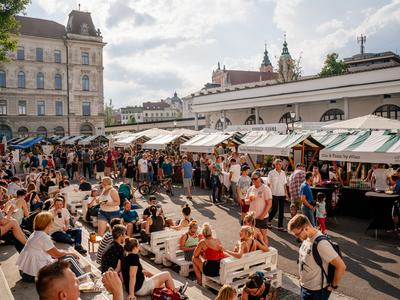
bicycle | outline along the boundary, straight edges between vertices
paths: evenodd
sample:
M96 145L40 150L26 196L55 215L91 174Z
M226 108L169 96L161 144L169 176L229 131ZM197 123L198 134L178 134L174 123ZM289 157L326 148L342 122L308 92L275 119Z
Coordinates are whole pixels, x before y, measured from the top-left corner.
M138 188L137 189L141 195L146 196L151 195L157 192L160 193L163 189L167 195L172 196L173 194L169 187L172 182L172 178L164 178L166 179L161 179L161 181L152 184L144 183L139 184Z

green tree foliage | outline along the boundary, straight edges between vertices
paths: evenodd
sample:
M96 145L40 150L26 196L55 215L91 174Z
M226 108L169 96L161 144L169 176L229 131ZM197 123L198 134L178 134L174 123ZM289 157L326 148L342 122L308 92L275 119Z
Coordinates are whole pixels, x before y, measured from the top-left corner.
M327 55L325 60L324 65L319 75L322 77L324 77L336 75L340 75L346 73L347 69L347 66L342 60L338 61L338 56L340 56L336 53L332 53Z
M109 102L109 104L106 103L105 106L105 126L110 126L114 124L113 113L113 108L112 99L110 99Z
M30 0L2 0L0 3L0 62L9 61L7 54L12 51L15 51L18 41L17 37L19 28L19 24L14 16L25 10L26 6L30 3Z
M128 124L132 124L130 125L136 124L136 120L134 116L132 114L129 118L127 125Z

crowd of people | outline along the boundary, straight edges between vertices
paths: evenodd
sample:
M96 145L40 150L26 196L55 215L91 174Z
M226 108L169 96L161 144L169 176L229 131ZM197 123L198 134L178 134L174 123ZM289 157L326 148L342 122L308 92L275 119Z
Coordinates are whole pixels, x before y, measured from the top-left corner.
M39 155L32 153L21 153L20 166L14 164L11 155L5 155L0 166L1 173L0 188L0 230L1 238L14 245L20 254L17 263L23 280L36 282L38 292L42 299L54 299L50 296L58 288L65 293L76 293L76 287L69 289L59 283L63 278L73 287L72 279L86 273L88 266L82 266L76 252L60 250L53 242L72 244L81 255L87 252L82 246L82 231L68 209L68 196L73 189L91 193L86 199L87 209L84 219L89 221L96 216L98 224L98 235L102 237L98 248L96 260L104 277L104 285L119 297L121 293L118 287L124 287L129 299L151 294L154 289L164 286L175 290L174 282L169 272L153 274L143 269L139 257L140 242L149 242L152 233L167 228L185 231L180 238L179 245L187 261L192 261L196 280L201 285L201 275L218 276L221 259L228 257L240 258L247 253L259 250L268 251L268 229L275 228L283 233L288 231L302 241L299 253L299 268L302 299L327 299L331 291L337 287L345 269L343 261L327 239L319 241L319 237L326 234L326 196L321 193L314 199L311 187L322 183L322 178L318 167L314 167L312 172L307 172L302 164L297 164L289 177L285 162L279 159L273 160L273 168L268 172L256 169L248 163L246 157L235 152L226 155L188 154L180 156L161 151L116 150L100 147L79 147L56 146L51 155ZM191 217L190 201L193 196L192 186L195 180L195 172L199 178L200 189L209 190L212 203L223 206L227 198L240 212L241 227L234 248L228 250L216 236L209 223L200 224ZM148 197L148 207L138 215L135 194L137 183L157 184L160 179L181 177L188 204L182 207L181 217L177 222L166 217L162 207L155 196ZM265 299L270 292L270 282L260 273L251 275L242 292L242 299ZM317 250L323 261L323 271L331 264L336 268L335 277L329 283L314 258L312 246L318 240ZM236 291L229 286L223 286L216 299L235 299ZM285 225L285 202L290 200L290 221ZM369 175L376 186L382 185L378 171ZM396 193L400 191L400 181L391 182L387 178ZM230 188L223 183L226 173L229 178ZM167 189L171 196L175 192L171 183ZM335 180L335 174L330 170L329 179ZM277 227L272 225L277 214Z

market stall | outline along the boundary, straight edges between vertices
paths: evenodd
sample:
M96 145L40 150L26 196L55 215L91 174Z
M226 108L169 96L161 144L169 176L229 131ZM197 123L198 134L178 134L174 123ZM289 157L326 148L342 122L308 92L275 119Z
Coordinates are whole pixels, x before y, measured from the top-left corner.
M151 138L141 133L135 133L128 136L115 141L114 144L115 147L121 147L125 148L132 147L139 145L141 145L150 140Z
M288 158L293 169L296 162L301 162L306 165L311 166L313 162L316 158L318 153L324 146L311 136L311 134L296 133L288 134L288 135L272 133L267 133L251 141L252 142L245 143L239 146L239 152L250 154L259 154L275 156L283 156Z
M110 140L103 135L95 135L91 136L87 136L86 138L79 140L78 145L86 145L95 144L106 143Z
M186 136L182 135L175 135L172 134L168 135L162 135L154 138L148 141L143 144L143 149L164 150L169 149L176 148L183 143L189 140L190 139Z
M88 136L82 135L77 135L79 136L75 136L69 139L64 142L67 145L74 145L80 141L81 140L86 138Z
M188 141L180 145L180 150L184 152L205 153L210 153L225 154L223 153L218 153L221 151L215 148L219 147L223 152L228 148L236 148L244 142L240 139L240 135L236 133L227 134L223 133L213 133L211 134L200 134L194 137Z
M39 143L45 139L42 137L31 137L18 144L14 145L13 146L14 149L26 149L32 147L34 145Z

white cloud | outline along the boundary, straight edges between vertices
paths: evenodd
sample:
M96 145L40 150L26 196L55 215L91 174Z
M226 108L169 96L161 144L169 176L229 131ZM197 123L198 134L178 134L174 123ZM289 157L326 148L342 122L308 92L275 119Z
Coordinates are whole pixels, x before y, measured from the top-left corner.
M319 33L323 33L331 30L335 30L343 27L343 22L339 20L335 19L333 19L329 21L321 24L317 26L316 31Z

